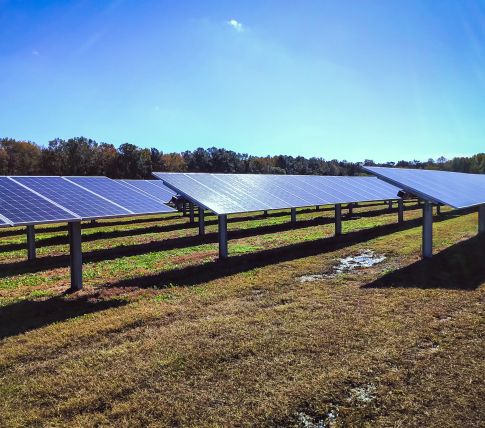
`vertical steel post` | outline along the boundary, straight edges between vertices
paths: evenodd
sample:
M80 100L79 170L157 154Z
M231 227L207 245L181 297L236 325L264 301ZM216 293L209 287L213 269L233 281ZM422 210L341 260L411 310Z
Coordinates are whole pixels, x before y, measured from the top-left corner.
M228 257L228 246L227 223L227 215L218 215L218 226L219 248L219 258L223 259Z
M342 234L342 228L341 209L341 204L335 204L335 236L338 236Z
M201 236L205 234L205 215L204 208L203 208L199 206L198 209L198 217L199 235Z
M393 202L394 201L390 200L388 202L388 210L391 211L392 211L393 207Z
M82 289L82 256L81 233L81 224L78 220L78 222L69 222L68 226L70 249L70 261L71 283L71 290L76 291Z
M441 214L441 206L442 205L438 204L436 206L436 214L439 215Z
M184 217L187 215L187 206L186 202L183 202L182 208L182 212Z
M316 211L320 211L320 206L318 205L316 205Z
M266 210L263 211L263 216L266 217L268 216L268 211Z
M433 219L432 204L428 201L424 201L423 210L423 219L422 242L422 254L423 258L431 258L433 251L432 233L433 225Z
M189 204L189 220L192 225L194 222L194 205L191 201Z
M479 225L478 230L480 234L484 234L485 232L485 204L483 204L478 207L478 219Z
M404 221L404 201L401 199L399 199L398 202L398 223L403 223Z
M296 208L291 208L291 222L294 223L297 221L296 216Z
M36 258L36 253L35 234L35 230L33 225L29 225L28 227L27 225L27 246L28 260L33 262Z
M348 215L351 216L352 216L353 212L353 205L354 204L350 203L348 205Z

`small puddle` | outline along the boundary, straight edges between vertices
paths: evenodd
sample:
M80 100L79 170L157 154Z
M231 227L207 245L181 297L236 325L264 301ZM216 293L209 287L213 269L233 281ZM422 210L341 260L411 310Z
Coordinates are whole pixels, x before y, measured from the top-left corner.
M386 259L386 256L374 253L374 251L366 249L357 254L340 259L338 264L332 268L332 271L327 273L319 274L306 275L299 277L300 282L310 282L322 280L328 278L332 278L339 274L353 271L362 268L368 268L380 263Z
M374 385L366 385L358 387L352 388L350 391L350 396L349 401L355 401L363 403L368 403L372 401L376 398L376 389Z
M331 428L335 424L338 414L337 409L331 409L325 416L321 417L313 417L310 415L303 412L299 412L296 414L297 420L297 428Z

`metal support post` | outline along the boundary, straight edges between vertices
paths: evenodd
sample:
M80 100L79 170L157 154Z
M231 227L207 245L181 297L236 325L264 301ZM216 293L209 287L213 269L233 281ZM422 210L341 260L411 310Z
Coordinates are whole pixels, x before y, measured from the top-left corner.
M227 223L227 215L218 215L218 226L219 248L219 259L223 259L228 257L228 246Z
M320 211L320 206L318 205L316 205L316 211Z
M296 208L291 208L291 222L294 223L297 221L296 216Z
M194 205L191 201L189 204L189 220L192 225L194 222Z
M399 199L398 202L398 223L400 223L400 224L404 222L404 203L402 199Z
M335 204L335 236L338 236L342 234L342 227L341 208L341 204Z
M483 204L478 207L479 227L478 228L480 234L484 234L485 232L485 204Z
M436 205L436 215L440 215L441 213L441 205L437 204L439 205Z
M266 217L268 216L268 211L266 210L263 211L263 216Z
M183 202L182 207L182 213L184 217L187 215L187 206L186 202Z
M71 290L76 291L82 289L82 256L81 233L81 224L78 220L78 222L72 222L68 223L68 227L70 248L70 260L71 282Z
M432 205L429 201L425 201L423 207L423 217L422 250L422 254L423 258L432 258L433 247L432 236L433 220Z
M348 215L351 216L353 215L353 204L351 203L349 203L347 207L348 207Z
M203 208L202 207L198 207L198 217L199 235L201 236L205 234L205 213Z
M394 201L390 200L388 202L388 210L391 211L392 211L393 207L393 202Z
M35 235L35 230L33 225L29 225L28 227L27 225L27 246L28 260L33 262L36 258L36 254Z

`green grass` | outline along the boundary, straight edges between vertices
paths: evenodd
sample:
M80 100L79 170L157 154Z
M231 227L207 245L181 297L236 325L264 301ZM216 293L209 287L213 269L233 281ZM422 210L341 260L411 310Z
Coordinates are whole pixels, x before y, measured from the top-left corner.
M477 213L455 216L447 210L434 224L435 259L425 262L420 261L421 234L419 209L407 210L403 227L396 225L397 213L389 213L381 203L355 209L353 218L344 218L342 238L333 238L332 211L299 210L297 225L289 224L289 212L278 212L265 218L257 214L229 216L229 261L218 262L216 217L207 215L206 239L200 239L187 218L151 216L144 219L114 219L83 227L84 290L66 295L69 284L67 233L58 224L37 228L38 262L26 264L25 235L13 229L0 230L0 337L0 426L279 426L383 426L481 426L485 418L483 398L483 293L485 281L485 242L476 238ZM387 258L373 267L302 283L301 276L326 274L343 258L368 248Z

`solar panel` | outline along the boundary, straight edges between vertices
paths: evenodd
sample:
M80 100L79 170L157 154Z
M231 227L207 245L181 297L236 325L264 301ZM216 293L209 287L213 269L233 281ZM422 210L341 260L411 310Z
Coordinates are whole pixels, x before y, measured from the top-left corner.
M45 177L23 176L16 176L11 178L26 186L45 197L69 210L73 212L83 219L89 219L124 216L131 214L129 211L66 180L61 177Z
M159 180L144 180L126 179L121 180L114 180L116 181L142 192L165 203L169 202L175 194L175 192L163 185L163 183Z
M484 204L485 202L485 174L472 174L430 170L407 169L378 167L363 167L363 169L375 175L383 180L423 199L431 202L445 204L457 208L462 208Z
M129 187L106 177L64 177L65 179L82 187L121 206L133 214L149 214L175 212L174 209L165 205L160 201Z
M54 203L47 200L41 196L17 183L8 177L0 177L0 215L7 220L13 225L22 225L81 220L78 216L58 206Z
M298 179L320 192L322 197L328 198L329 203L341 203L360 202L390 199L398 199L397 193L400 189L386 183L381 182L373 177L359 177L337 176L294 176Z
M0 216L0 227L2 227L11 226L11 224L6 220L8 219L5 219Z
M379 180L372 177L343 177L246 174L174 173L153 173L156 177L160 178L166 185L198 204L218 214L225 214L274 209L293 208L317 205L358 202L388 199L397 199L398 188L387 184L382 185Z

